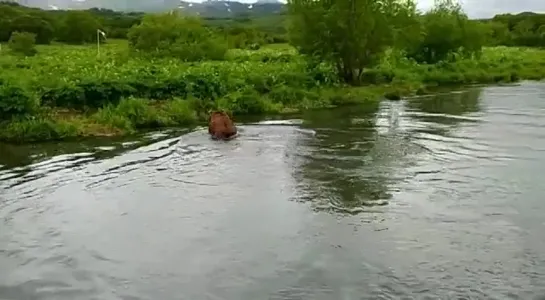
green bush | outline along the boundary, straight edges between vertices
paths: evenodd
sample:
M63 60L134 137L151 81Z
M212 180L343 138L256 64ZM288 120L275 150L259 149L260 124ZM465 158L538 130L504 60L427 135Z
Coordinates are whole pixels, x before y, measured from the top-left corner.
M166 102L164 105L160 107L160 114L162 121L160 122L166 126L172 126L187 125L195 123L198 119L197 115L197 111L193 108L191 103L187 100L184 100L179 98L175 98Z
M40 13L36 12L29 12L28 14L24 13L16 14L10 23L12 32L27 32L35 34L35 42L38 44L49 44L53 39L54 35L54 31L53 27L50 22L49 22L42 17Z
M146 100L134 98L127 98L120 101L118 105L110 104L100 109L93 117L101 124L107 124L128 131L132 131L137 128L146 127L157 127L157 118L156 111L151 109Z
M36 34L31 33L27 32L12 32L8 45L11 51L16 54L21 54L25 56L33 56L37 54L37 51L35 47L36 39Z
M0 140L12 142L36 142L43 141L60 140L79 136L81 132L81 128L79 123L71 121L56 120L41 116L35 117L17 118L8 123L3 125L0 131Z
M23 89L19 87L11 85L3 84L0 81L0 120L5 120L9 119L13 117L21 116L31 114L36 110L37 104L32 94L28 93Z
M266 37L264 33L257 30L256 28L240 26L236 26L229 28L225 31L230 48L246 49L253 50L257 50L263 45L267 42Z
M480 54L486 39L486 28L480 23L473 20L469 20L466 14L462 10L461 5L455 3L451 0L441 0L436 2L435 7L420 18L423 33L418 40L413 41L409 47L408 56L419 62L432 63L436 63L443 60L455 61L456 55L461 55L467 57Z
M140 24L132 27L128 32L128 36L130 47L138 52L161 57L174 57L184 61L219 60L223 60L227 50L227 44L225 40L211 30L203 26L199 18L191 17L182 17L177 14L171 13L155 14L146 15Z
M236 114L252 114L277 113L281 111L282 107L282 103L273 103L268 98L264 97L254 90L255 89L247 88L242 90L231 93L217 100L216 104L218 109L227 111Z
M48 89L43 92L41 99L43 104L53 107L58 107L78 109L82 110L86 108L99 108L107 104L117 104L124 97L136 94L136 89L126 83L120 82L86 80L75 84L68 84L57 87L53 89Z
M138 129L143 128L150 128L174 126L187 125L197 122L197 113L192 109L191 104L187 100L175 99L161 103L133 97L121 99L118 105L110 104L98 110L91 118L101 124L106 125L123 130L127 132L133 132Z
M90 12L75 10L73 11L68 11L64 17L58 32L58 39L61 41L72 44L80 44L92 42L96 42L97 36L97 29L101 28L99 21Z

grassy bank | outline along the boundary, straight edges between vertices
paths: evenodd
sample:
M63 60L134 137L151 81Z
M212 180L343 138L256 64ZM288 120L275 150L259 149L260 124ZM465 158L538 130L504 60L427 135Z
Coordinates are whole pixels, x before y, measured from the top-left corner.
M540 79L545 77L545 50L500 47L485 49L480 59L457 59L432 65L419 65L393 52L386 53L378 67L365 72L365 86L348 88L339 83L333 69L325 65L311 66L288 45L271 45L256 51L230 49L225 61L210 61L199 63L181 63L174 59L156 59L130 54L126 41L112 41L101 46L99 57L95 45L81 46L53 45L37 47L38 55L31 57L10 56L4 51L0 56L0 117L3 121L0 126L0 141L25 142L74 138L86 136L130 134L141 128L150 128L195 125L204 120L209 109L226 109L236 116L247 114L274 114L379 100L384 96L395 99L407 95L425 93L434 87L480 83L512 82L521 79Z

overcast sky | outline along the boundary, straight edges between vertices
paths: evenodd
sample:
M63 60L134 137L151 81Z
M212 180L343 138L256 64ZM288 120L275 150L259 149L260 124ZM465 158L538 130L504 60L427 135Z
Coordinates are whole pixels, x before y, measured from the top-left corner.
M545 0L461 0L464 9L470 18L491 17L491 16L502 13L517 13L525 11L545 12ZM432 6L434 1L432 0L417 0L420 9L426 10Z
M491 17L497 14L504 13L518 13L526 11L529 11L545 13L545 0L460 0L466 13L468 14L470 18L476 18ZM433 6L434 0L416 0L418 4L418 8L422 10L426 10ZM237 0L241 2L254 2L257 0ZM200 3L203 0L192 0ZM285 3L285 0L279 0Z

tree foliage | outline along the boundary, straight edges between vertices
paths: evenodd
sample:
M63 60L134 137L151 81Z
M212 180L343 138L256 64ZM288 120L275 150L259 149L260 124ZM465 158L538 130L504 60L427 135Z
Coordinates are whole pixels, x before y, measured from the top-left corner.
M162 14L154 14L146 15L140 24L131 28L128 34L129 43L132 49L141 52L157 56L165 56L176 57L184 61L197 61L207 59L223 59L227 50L227 45L224 39L216 34L208 28L204 27L200 19L193 17L183 17L173 13L166 13Z
M52 40L54 36L54 30L52 24L40 15L36 13L31 13L29 14L20 14L15 17L12 21L11 30L15 31L24 32L30 32L35 34L36 38L36 42L39 44L49 44Z
M355 84L359 83L365 69L374 65L387 47L394 45L397 32L405 25L408 17L414 14L415 7L413 1L381 0L288 0L288 7L290 21L289 30L291 43L297 47L300 52L316 59L330 62L334 64L340 77L347 82Z
M46 13L39 10L21 9L17 6L0 3L0 42L8 41L12 33L17 31L22 32L30 32L35 34L37 43L42 44L49 44L54 37L54 29L51 22Z
M17 54L21 54L27 56L34 56L37 52L35 46L36 40L36 36L34 33L24 32L13 32L9 41L8 45L11 51Z
M489 41L496 45L517 46L540 47L545 47L545 14L540 14L528 12L517 14L503 14L494 16L491 20L482 20L483 23L487 25Z
M96 31L100 28L100 24L94 16L88 12L84 11L70 11L65 15L60 32L59 36L59 40L67 43L76 44L81 44L96 41Z
M449 55L456 53L465 56L479 55L485 42L485 31L481 23L469 20L467 16L463 11L459 3L456 3L451 0L436 0L434 7L420 18L422 33L409 50L409 57L413 58L419 62L435 63L439 61L447 59Z
M260 48L264 44L268 42L265 34L259 31L252 27L238 26L234 26L224 30L224 32L230 47L233 48L245 49L256 50Z

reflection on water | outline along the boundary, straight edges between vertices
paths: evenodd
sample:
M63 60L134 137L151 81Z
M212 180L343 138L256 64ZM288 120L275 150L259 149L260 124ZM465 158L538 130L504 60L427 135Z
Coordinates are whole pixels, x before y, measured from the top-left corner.
M394 179L390 176L389 165L392 161L403 156L395 154L400 149L387 148L387 142L378 135L374 122L375 112L361 112L356 108L349 108L323 112L320 119L311 121L306 125L315 128L316 136L297 150L303 161L296 171L296 176L300 181L299 189L308 191L301 200L309 201L319 209L329 209L348 212L361 212L364 206L383 205L391 196L388 191L388 184Z
M540 130L545 124L545 85L537 83L525 83L518 86L479 88L459 92L370 105L306 113L295 120L274 120L243 124L240 138L229 142L210 141L204 128L191 132L178 131L146 134L136 138L22 146L0 145L0 299L457 299L526 299L545 294L545 245L541 175L545 162L545 134Z
M419 98L408 102L390 101L383 102L378 112L353 107L322 112L319 118L311 119L308 125L317 129L316 139L311 140L304 151L305 162L297 171L304 187L313 191L306 196L318 209L330 209L340 212L358 213L364 211L366 206L385 205L392 197L391 191L397 191L397 183L407 178L407 168L415 164L413 158L428 150L425 136L438 136L442 139L448 136L454 127L463 122L479 121L474 114L479 112L479 103L480 89L472 89L467 91ZM419 122L407 122L414 118Z

